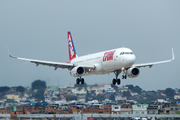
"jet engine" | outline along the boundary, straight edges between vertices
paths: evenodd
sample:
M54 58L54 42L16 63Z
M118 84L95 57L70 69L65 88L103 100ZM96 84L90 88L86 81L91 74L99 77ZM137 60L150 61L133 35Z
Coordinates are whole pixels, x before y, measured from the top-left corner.
M85 73L85 68L80 66L76 66L78 67L74 67L70 72L70 75L75 77L79 77L84 75L83 74Z
M140 70L137 68L129 68L126 73L127 76L131 78L134 78L139 76Z

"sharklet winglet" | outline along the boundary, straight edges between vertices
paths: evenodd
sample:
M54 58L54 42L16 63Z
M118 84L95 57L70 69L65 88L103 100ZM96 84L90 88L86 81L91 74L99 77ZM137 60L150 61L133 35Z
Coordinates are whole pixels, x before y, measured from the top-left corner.
M8 46L7 44L7 49L9 57L17 59L17 57L15 57L11 55L10 56L10 51Z

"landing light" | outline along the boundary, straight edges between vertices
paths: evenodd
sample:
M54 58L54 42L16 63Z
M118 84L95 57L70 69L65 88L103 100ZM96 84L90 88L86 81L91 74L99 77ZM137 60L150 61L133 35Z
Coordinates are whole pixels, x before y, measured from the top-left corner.
M94 69L89 69L89 72L92 72L93 70Z
M125 67L122 67L121 70L124 71L125 69Z

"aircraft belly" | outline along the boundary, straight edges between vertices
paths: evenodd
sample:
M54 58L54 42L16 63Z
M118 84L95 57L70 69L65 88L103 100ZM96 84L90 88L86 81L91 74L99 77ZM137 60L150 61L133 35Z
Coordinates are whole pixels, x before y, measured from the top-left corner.
M103 71L94 71L92 72L87 72L84 74L82 75L85 76L96 75L100 75L110 73L113 71L109 72Z
M106 61L108 62L104 62L102 63L103 67L103 70L107 72L108 71L114 71L116 68L114 61Z
M115 71L116 70L120 69L125 66L125 63L120 61L118 59L115 61L109 61L102 63L104 72L108 73L111 72Z

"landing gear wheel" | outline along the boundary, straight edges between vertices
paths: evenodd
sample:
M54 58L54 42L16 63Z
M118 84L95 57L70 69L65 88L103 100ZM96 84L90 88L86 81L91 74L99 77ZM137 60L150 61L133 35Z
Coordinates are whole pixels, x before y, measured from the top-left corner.
M81 78L77 78L76 80L76 84L81 84L79 83L84 84L84 79L80 77Z
M81 81L81 84L84 84L84 79L82 77Z
M115 85L117 83L119 86L121 82L119 78L118 80L118 75L123 71L121 70L116 70L114 71L116 78L117 79L113 79L113 83L112 81L113 85Z
M80 83L80 79L78 77L76 80L76 84L79 84Z
M120 79L117 79L117 84L120 85L121 81Z
M116 83L116 79L113 79L112 84L115 85Z
M128 77L126 75L122 75L122 79L126 79Z

